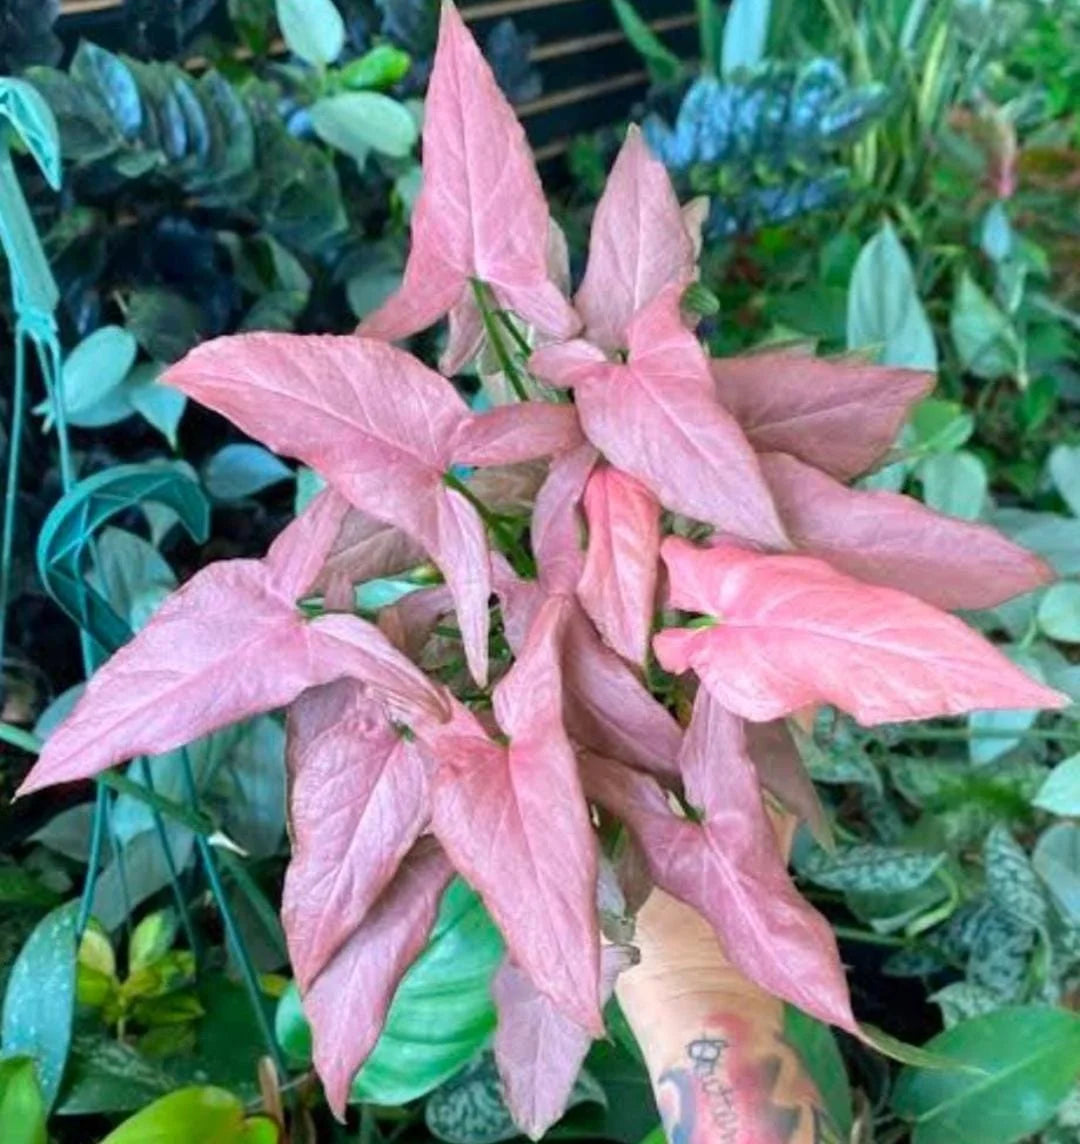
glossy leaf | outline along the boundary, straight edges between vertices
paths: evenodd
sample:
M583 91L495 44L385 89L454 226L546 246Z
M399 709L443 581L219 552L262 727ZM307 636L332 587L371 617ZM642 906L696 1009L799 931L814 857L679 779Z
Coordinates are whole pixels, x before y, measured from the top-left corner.
M202 1144L246 1144L251 1138L245 1131L245 1109L242 1100L223 1089L208 1087L190 1087L180 1089L159 1099L131 1117L106 1137L102 1144L187 1144L196 1139Z
M345 45L346 31L344 21L332 0L276 0L277 19L289 49L308 64L318 67L333 63L341 53Z
M11 1056L0 1060L0 1131L6 1144L47 1144L46 1108L36 1075L34 1061L31 1057Z
M1066 817L1080 817L1080 754L1075 754L1057 764L1040 789L1033 800L1034 804L1053 813Z
M403 158L411 153L418 136L416 121L405 106L396 100L377 92L355 91L320 98L309 108L313 128L325 142L351 156L363 165L370 150L396 158Z
M727 78L744 69L753 70L761 61L765 52L771 6L771 0L733 0L727 11L724 26L722 44L721 72Z
M292 470L266 449L253 444L238 443L225 446L210 457L203 467L202 476L207 492L217 501L233 501L252 496L282 481L292 479L294 475Z

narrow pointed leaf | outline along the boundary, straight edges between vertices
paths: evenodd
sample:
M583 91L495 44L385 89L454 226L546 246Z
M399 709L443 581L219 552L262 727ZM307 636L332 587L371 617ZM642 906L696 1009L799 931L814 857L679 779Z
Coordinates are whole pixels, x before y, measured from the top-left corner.
M692 668L725 708L753 721L768 721L816 703L832 703L866 725L959 714L982 709L1057 708L1067 705L1066 697L1032 681L978 634L957 619L899 591L860 583L813 558L797 556L764 556L727 546L703 549L673 537L661 548L671 579L671 600L676 607L711 615L718 621L708 628L663 630L653 641L657 655L664 668L678 673Z
M542 583L547 591L572 592L579 581L584 564L584 528L579 506L583 498L586 485L597 459L596 449L586 444L555 459L537 496L531 526L531 539Z

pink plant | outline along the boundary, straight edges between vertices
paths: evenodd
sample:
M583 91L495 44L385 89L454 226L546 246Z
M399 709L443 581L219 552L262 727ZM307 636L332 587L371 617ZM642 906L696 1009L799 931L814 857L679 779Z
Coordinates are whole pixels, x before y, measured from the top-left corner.
M259 561L226 561L199 572L95 678L22 787L23 792L90 776L137 754L157 754L253 713L288 704L293 850L282 914L330 1105L341 1115L352 1078L374 1045L398 981L422 947L454 869L477 889L505 937L509 957L493 988L500 1015L495 1050L513 1112L536 1135L560 1114L624 954L602 943L596 898L601 859L589 804L617 818L640 847L651 880L708 918L733 962L765 988L840 1028L857 1029L831 928L794 890L769 824L761 786L825 826L782 719L809 706L832 703L866 725L992 708L1062 707L1064 698L1029 679L945 608L984 607L1047 582L1047 566L986 528L939 515L904 497L843 486L880 461L931 378L913 372L774 353L710 362L679 306L696 273L695 209L681 211L667 176L632 129L597 210L586 277L572 305L548 272L551 223L524 137L451 2L445 2L424 130L424 186L414 214L412 251L401 290L352 337L238 336L199 346L166 379L276 450L315 467L330 485ZM496 337L505 369L525 375L521 335L506 311L531 324L540 343L519 392L550 395L473 414L449 381L388 343L451 315L450 368ZM353 582L407 569L427 554L445 578L365 622L351 609ZM539 458L551 459L527 523L479 494L519 501ZM473 681L443 654L436 621L453 613ZM649 640L670 678L650 691ZM475 478L456 477L453 465L481 467ZM496 685L488 687L489 647L495 648ZM685 732L672 713L693 709Z

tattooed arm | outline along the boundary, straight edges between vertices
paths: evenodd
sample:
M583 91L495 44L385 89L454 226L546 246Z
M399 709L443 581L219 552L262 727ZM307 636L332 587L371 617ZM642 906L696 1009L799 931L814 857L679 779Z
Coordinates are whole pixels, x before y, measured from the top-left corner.
M643 1051L670 1144L833 1144L819 1096L794 1049L783 1039L784 1005L746 980L725 959L709 926L694 910L655 890L638 915L635 942L641 950L641 963L621 976L616 993Z

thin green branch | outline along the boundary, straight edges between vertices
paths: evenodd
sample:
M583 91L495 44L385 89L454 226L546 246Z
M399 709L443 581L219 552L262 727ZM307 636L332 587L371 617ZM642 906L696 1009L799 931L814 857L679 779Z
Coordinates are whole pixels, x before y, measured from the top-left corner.
M493 348L500 367L520 401L525 402L529 400L528 392L518 369L502 338L500 330L488 301L486 285L473 278L472 285L475 300L480 313L485 332Z

